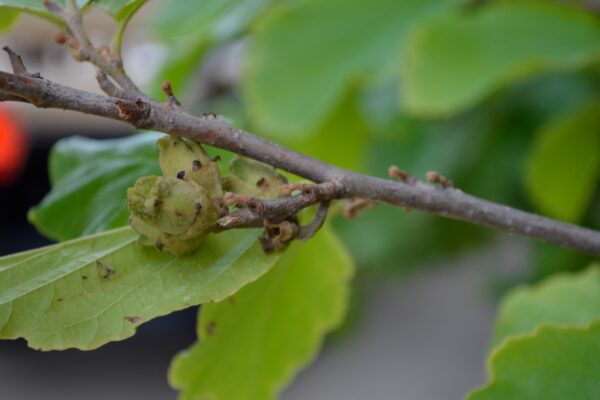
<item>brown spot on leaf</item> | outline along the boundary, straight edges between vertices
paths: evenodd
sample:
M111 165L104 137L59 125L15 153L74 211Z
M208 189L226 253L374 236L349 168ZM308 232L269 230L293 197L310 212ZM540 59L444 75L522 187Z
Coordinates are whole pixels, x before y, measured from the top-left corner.
M262 177L256 182L256 186L261 189L267 189L269 186L269 184L266 178Z
M96 264L100 277L102 280L106 280L110 279L110 277L116 273L116 271L100 261L97 261Z
M89 278L85 275L84 275L80 278L83 280L87 280Z
M206 332L208 336L214 336L214 335L216 332L217 325L216 321L211 321L207 324L206 328Z
M57 302L62 302L64 299L62 297L58 297L60 298L57 298Z
M127 316L123 318L133 324L134 324L140 321L141 319L141 317L135 316Z

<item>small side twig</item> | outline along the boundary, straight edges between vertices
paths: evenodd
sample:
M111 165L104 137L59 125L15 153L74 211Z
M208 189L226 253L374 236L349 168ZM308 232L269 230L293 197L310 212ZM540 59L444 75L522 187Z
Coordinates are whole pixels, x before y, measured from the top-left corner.
M68 0L66 9L56 2L52 0L45 0L44 4L48 10L56 15L64 21L69 31L57 34L56 41L60 44L67 44L70 48L74 50L75 58L80 61L89 61L111 78L126 92L134 93L142 98L147 98L133 82L125 72L122 61L118 55L112 54L109 48L105 46L97 48L93 45L85 29L81 12L76 4L75 0Z
M16 53L10 48L8 46L4 46L3 49L9 56L10 61L13 72L17 75L25 76L29 76L29 73L26 68L24 64L21 56Z
M441 186L442 188L446 189L450 188L454 188L454 186L453 182L442 175L435 171L431 171L427 172L426 177L427 181L433 184L437 184Z
M375 203L374 202L364 198L357 198L353 199L350 199L345 205L343 210L343 214L346 219L353 219L357 217L360 213L370 207L373 207Z
M297 237L297 239L303 240L307 240L313 237L322 227L327 217L328 212L330 205L330 201L320 203L314 218L309 224L301 227Z
M327 202L339 198L342 194L341 188L336 184L332 182L328 182L316 185L313 185L313 189L308 193L301 193L293 196L270 200L254 198L254 197L232 194L226 194L223 200L225 204L229 206L234 205L240 208L230 213L217 221L216 230L220 231L225 229L261 227L266 219L274 223L278 223L285 220L291 216L295 216L299 211L318 203Z
M169 81L166 80L162 82L161 88L163 91L167 96L167 100L166 102L168 107L174 110L182 110L181 104L175 96L172 89L171 85Z
M392 179L396 179L404 183L409 184L415 184L418 180L417 178L400 169L397 166L393 165L391 166L390 166L388 170L388 174Z
M123 99L127 99L134 100L127 93L115 85L106 74L102 70L98 70L96 75L96 79L102 91L112 97Z

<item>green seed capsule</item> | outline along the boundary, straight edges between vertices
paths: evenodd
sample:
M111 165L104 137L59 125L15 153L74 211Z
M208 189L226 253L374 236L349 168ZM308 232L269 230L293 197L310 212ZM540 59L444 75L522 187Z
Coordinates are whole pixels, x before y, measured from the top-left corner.
M200 144L184 138L167 135L158 140L158 144L160 151L160 155L159 159L162 172L166 176L177 177L181 179L192 180L207 190L212 197L217 197L222 196L222 191L220 173L218 165L211 159Z
M274 199L280 197L281 193L281 187L287 183L286 178L277 172L271 167L254 160L236 156L232 160L229 164L230 175L223 178L223 186L226 191L266 199Z
M131 213L130 224L140 236L139 243L148 246L153 246L160 250L165 249L177 255L184 255L195 251L201 244L210 229L219 217L219 210L212 200L223 195L218 166L207 155L200 144L185 139L169 136L165 136L158 141L160 152L160 165L165 176L148 176L139 178L134 187L128 189L128 205Z

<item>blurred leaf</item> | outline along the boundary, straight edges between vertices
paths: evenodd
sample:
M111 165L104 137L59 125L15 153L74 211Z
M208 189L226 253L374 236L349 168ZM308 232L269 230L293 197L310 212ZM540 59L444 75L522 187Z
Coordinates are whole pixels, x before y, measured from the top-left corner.
M367 147L368 173L383 177L389 165L394 164L420 178L429 170L436 170L453 180L460 189L486 199L519 208L527 208L529 204L522 184L523 174L533 140L533 134L547 119L569 112L594 100L598 91L597 79L591 71L585 70L574 74L558 73L546 74L516 85L491 98L471 111L447 120L436 122L407 117L390 105L379 96L376 103L368 108L370 116L374 107L387 112L387 118L381 118ZM404 271L410 267L457 253L483 244L497 234L491 230L415 212L407 213L390 207L382 206L365 212L357 221L335 221L358 264L376 266L387 271ZM527 265L535 270L538 278L553 270L581 268L589 263L589 258L562 249L545 247L553 254L543 258L536 250L535 260ZM393 121L386 125L385 119Z
M48 11L44 5L42 0L0 0L0 9L3 14L8 12L7 9L12 9L35 15L62 26L63 23L60 18ZM92 3L97 4L105 9L118 20L128 18L133 9L137 9L136 4L142 4L148 0L76 0L78 7L84 7ZM64 6L65 0L55 0Z
M529 265L532 272L531 281L535 282L548 277L556 273L565 271L574 272L581 270L594 261L594 258L580 252L551 245L542 243L532 243L532 258Z
M592 103L560 117L543 127L534 146L528 165L526 177L526 188L530 197L535 205L544 213L552 217L561 219L571 222L580 222L595 191L600 173L600 103Z
M159 83L168 78L176 93L185 94L190 88L189 82L194 73L198 72L201 61L206 51L216 42L222 42L234 38L246 29L266 8L276 0L205 0L201 1L193 0L164 0L156 14L156 19L153 25L153 29L158 38L168 45L169 54L162 69L157 75L158 82L153 86L160 87ZM177 42L177 47L169 44Z
M144 133L121 139L105 140L95 140L78 137L64 139L57 143L51 153L49 166L52 189L39 205L31 210L28 217L31 223L46 236L58 240L65 240L122 226L127 224L129 213L127 209L126 191L140 176L161 175L158 163L158 152L155 142L163 134L153 133Z
M318 351L325 334L339 324L345 314L349 280L352 273L352 262L340 243L330 231L325 230L306 243L294 243L271 271L258 281L248 286L226 301L204 306L201 311L198 332L201 341L175 359L170 369L170 383L181 391L181 399L209 398L214 400L273 399L284 386L292 379L295 373L313 359Z
M446 115L458 112L473 105L493 91L512 82L547 70L574 69L588 64L600 56L600 24L595 17L572 7L549 2L529 1L499 1L484 5L471 12L449 14L421 27L415 31L408 43L406 56L402 61L404 103L412 112L424 115Z
M350 84L361 79L383 79L392 80L394 66L407 31L420 21L448 9L458 2L450 0L381 0L371 1L367 6L363 0L301 0L281 3L256 25L248 53L247 68L242 82L244 98L250 116L257 125L259 131L274 135L296 137L315 131L335 108Z
M372 134L372 130L368 125L358 107L356 93L353 91L344 97L323 123L316 131L302 136L280 138L282 143L286 144L294 149L308 154L323 161L345 168L355 170L362 170L364 167L369 139Z
M104 9L118 21L122 21L127 19L131 17L147 0L92 0L92 3L101 7Z
M522 336L511 339L493 353L490 364L490 384L470 394L467 400L505 400L509 399L532 400L596 399L600 390L600 380L597 375L600 370L600 323L596 323L586 328L561 328L553 326L544 326L530 336Z
M442 254L452 253L479 242L486 238L485 230L467 224L417 212L406 213L396 208L381 205L373 209L368 210L356 220L346 221L338 221L342 236L360 265L368 265L386 269L401 270L417 262L426 260L430 261ZM380 136L374 140L369 153L369 172L381 176L386 173L390 165L395 164L413 175L422 179L427 171L436 170L453 180L461 189L465 183L462 179L467 173L477 168L480 160L482 148L491 135L484 124L479 121L464 120L441 124L431 123L400 116L393 123L381 130ZM500 175L497 169L497 180Z
M43 4L43 0L0 0L0 13L4 14L15 10L38 16L56 24L62 25L62 21L55 15L47 11ZM64 0L62 1L58 1L64 4Z
M90 350L112 341L122 340L133 335L139 325L151 319L197 304L222 300L267 272L279 257L264 254L257 240L258 232L254 230L244 231L238 230L210 236L199 250L191 255L178 258L168 253L141 246L136 243L137 235L131 228L127 227L0 259L0 339L26 338L30 347L43 350L56 350L70 348Z
M505 297L501 305L494 332L493 345L497 346L508 337L515 335L532 333L539 325L550 324L564 326L584 326L595 320L600 320L600 266L596 264L589 267L586 271L575 274L562 274L554 276L535 286L518 288L512 291Z
M17 20L20 14L19 10L13 9L4 9L0 6L0 33L10 29Z

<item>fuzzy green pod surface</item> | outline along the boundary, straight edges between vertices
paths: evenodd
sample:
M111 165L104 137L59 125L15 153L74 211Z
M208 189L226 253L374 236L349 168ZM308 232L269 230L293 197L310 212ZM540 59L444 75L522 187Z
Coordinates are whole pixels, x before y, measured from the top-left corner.
M148 176L139 178L134 187L128 189L128 206L131 213L130 224L139 235L139 244L153 246L160 250L167 250L179 256L191 253L199 247L211 228L219 217L219 208L213 200L222 197L221 179L218 166L206 153L199 143L169 135L159 139L158 144L160 152L160 165L164 176Z
M229 166L230 174L223 178L223 185L225 190L234 193L247 195L263 199L275 199L281 196L281 187L287 183L286 178L280 174L276 172L274 168L254 160L236 156L230 161Z

